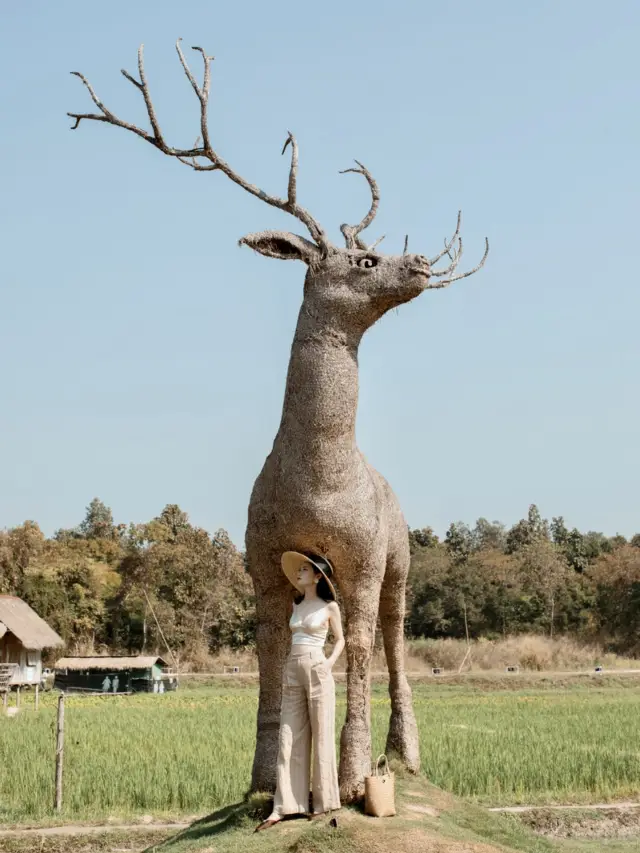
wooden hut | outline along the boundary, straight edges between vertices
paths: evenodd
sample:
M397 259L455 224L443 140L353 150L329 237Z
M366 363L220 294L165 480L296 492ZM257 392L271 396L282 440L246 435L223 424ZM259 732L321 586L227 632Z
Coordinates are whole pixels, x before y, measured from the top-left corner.
M137 656L122 656L66 657L56 661L54 688L67 692L76 692L114 694L125 694L141 692L163 693L177 689L178 681L176 674L170 671L165 660L158 656L135 655Z
M42 666L42 650L64 647L64 641L26 602L14 596L0 595L0 690L7 690L29 686L39 687L43 681Z

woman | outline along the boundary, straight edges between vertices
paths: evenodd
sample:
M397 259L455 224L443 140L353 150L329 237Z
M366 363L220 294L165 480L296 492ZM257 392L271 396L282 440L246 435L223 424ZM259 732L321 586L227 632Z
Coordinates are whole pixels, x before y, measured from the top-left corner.
M334 571L327 559L316 555L285 552L281 559L283 571L300 595L296 599L289 625L292 632L291 651L284 670L277 773L277 786L272 815L256 828L256 832L273 826L288 815L308 813L311 766L311 740L314 748L312 788L314 819L340 807L335 745L335 686L331 669L345 646L340 613L331 577ZM331 656L326 658L323 650L329 627L335 639L335 645Z

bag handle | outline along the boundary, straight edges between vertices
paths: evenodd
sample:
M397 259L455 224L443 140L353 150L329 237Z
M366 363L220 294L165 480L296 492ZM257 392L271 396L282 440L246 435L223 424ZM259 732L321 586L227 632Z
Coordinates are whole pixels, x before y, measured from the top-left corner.
M379 768L380 760L384 758L385 768L385 772L381 775L390 775L390 772L386 755L382 754L378 758L375 763L375 776L379 776Z

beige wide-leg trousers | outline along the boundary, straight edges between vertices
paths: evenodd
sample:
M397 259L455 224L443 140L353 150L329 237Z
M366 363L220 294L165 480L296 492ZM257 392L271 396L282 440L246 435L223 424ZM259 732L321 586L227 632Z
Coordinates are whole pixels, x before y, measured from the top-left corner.
M340 808L335 742L335 685L322 648L294 644L285 667L279 741L279 752L277 768L277 786L274 803L274 812L284 815L308 812L311 764L311 746L313 741L313 777L312 782L313 812L322 813Z

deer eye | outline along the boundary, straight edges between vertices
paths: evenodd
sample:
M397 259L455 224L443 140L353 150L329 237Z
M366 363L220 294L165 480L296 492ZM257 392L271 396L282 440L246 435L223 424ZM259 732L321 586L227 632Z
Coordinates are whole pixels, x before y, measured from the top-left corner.
M368 256L361 258L357 261L357 267L361 269L368 269L372 268L376 266L378 262L377 258Z

